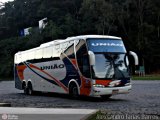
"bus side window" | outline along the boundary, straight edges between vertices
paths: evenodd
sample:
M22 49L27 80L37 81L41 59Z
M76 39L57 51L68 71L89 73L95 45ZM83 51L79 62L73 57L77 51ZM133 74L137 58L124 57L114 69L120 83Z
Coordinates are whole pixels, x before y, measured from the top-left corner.
M52 46L48 46L44 48L43 49L43 58L51 58L53 49L52 50Z
M39 59L42 58L42 48L36 50L35 59Z
M68 47L64 52L70 59L75 59L74 50L74 43Z
M90 73L89 58L88 53L85 41L84 40L80 40L76 46L75 45L76 50L76 54L78 66L81 72L85 77L90 78Z

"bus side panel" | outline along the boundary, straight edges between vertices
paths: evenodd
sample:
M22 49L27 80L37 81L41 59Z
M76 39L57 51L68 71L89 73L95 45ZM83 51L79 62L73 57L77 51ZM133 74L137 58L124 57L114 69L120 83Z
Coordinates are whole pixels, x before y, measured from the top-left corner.
M70 59L66 57L63 58L64 65L65 63L67 73L65 78L63 79L65 80L60 81L67 87L68 87L69 81L73 79L76 80L79 86L77 87L81 86L81 81L80 76L78 72L77 68L75 68L75 67Z
M33 90L37 91L50 92L65 93L69 92L68 91L67 87L61 82L65 77L66 75L66 69L64 65L63 61L59 60L46 60L42 62L34 62L36 63L30 61L29 64L25 62L25 63L27 67L24 71L23 73L25 81L26 80L28 80L32 82L32 84Z
M63 54L61 54L61 57L63 61L65 64L67 70L67 74L66 78L62 81L66 86L69 82L69 81L73 79L76 80L79 86L78 86L80 90L80 95L84 95L89 96L91 93L91 80L82 76L79 74L75 59L70 59Z
M21 66L17 64L17 65L14 66L14 76L15 84L15 88L22 90L22 84L23 76L23 72L26 67L23 65Z
M80 90L80 95L84 95L89 96L91 93L91 80L82 76L81 75L81 80L82 84Z

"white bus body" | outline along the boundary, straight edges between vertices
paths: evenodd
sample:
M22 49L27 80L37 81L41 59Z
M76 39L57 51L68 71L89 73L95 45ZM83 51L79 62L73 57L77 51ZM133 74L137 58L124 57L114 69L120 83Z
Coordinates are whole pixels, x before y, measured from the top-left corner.
M79 95L108 97L114 94L128 93L131 89L131 84L128 67L129 64L126 50L122 41L121 38L112 36L92 35L86 35L82 36L70 37L63 40L56 40L43 44L36 48L16 53L14 61L14 72L15 86L17 89L24 90L24 92L31 95L34 91L51 92L70 94L74 96Z

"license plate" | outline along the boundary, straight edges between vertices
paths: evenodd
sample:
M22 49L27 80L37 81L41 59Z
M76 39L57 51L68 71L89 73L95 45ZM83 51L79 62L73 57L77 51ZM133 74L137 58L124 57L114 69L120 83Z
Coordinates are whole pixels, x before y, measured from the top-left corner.
M119 90L112 90L112 94L118 94Z

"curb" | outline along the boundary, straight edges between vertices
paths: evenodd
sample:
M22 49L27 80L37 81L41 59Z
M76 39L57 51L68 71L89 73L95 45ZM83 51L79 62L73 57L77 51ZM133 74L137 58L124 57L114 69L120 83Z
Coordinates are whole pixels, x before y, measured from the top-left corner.
M0 107L11 107L11 104L9 103L0 103Z
M100 110L96 110L90 114L87 115L81 119L79 120L87 120L98 112Z

